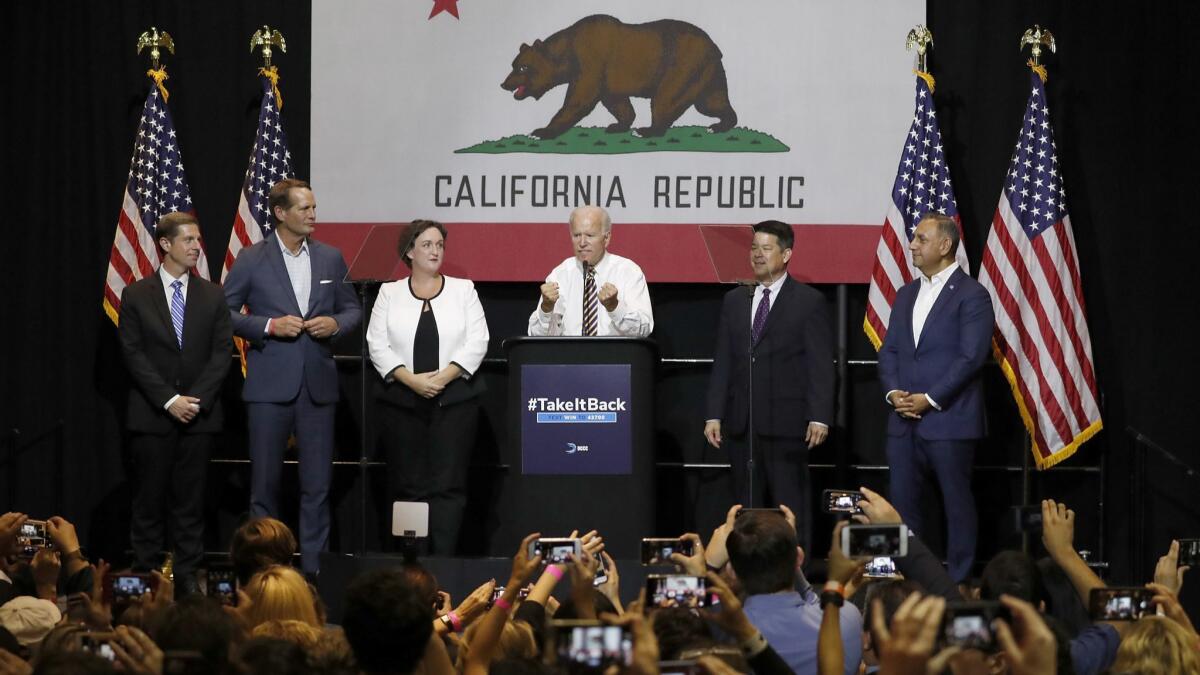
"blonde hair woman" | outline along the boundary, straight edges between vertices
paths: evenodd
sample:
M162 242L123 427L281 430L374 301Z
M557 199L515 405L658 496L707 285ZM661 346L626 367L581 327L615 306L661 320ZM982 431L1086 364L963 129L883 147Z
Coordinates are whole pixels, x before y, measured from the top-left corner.
M1137 673L1141 675L1171 675L1185 673L1200 673L1200 658L1197 654L1197 636L1173 620L1164 617L1148 616L1137 621L1123 637L1110 673Z
M279 565L273 565L254 575L243 591L251 603L240 612L251 630L263 623L274 620L282 621L293 620L300 621L315 627L321 626L315 604L315 598L309 586L301 574L292 568Z

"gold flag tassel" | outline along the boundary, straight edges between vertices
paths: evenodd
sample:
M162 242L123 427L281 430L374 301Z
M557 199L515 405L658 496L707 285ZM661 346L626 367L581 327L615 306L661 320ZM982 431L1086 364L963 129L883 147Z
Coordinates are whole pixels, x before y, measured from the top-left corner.
M1026 65L1030 67L1040 78L1043 83L1047 82L1048 76L1047 68L1043 65L1034 63L1033 59L1029 59Z
M913 73L925 82L931 94L935 91L935 79L930 73L918 70L914 70Z
M272 65L268 67L259 68L259 75L265 77L271 82L273 94L275 99L277 111L282 109L282 97L281 92L278 86L278 82L280 78L276 66Z
M155 85L162 95L164 103L168 102L169 94L163 83L169 77L164 64L158 68L146 71L146 75L152 79Z

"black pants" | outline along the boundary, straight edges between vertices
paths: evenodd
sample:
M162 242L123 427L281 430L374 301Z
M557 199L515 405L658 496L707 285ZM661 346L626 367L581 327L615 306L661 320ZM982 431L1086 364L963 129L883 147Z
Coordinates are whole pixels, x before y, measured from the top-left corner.
M747 460L749 447L748 436L727 436L724 440L731 466L734 499L744 507L772 507L782 504L791 509L796 518L797 541L811 555L812 515L807 445L802 438L754 435L754 457L753 493L751 502L747 501L750 481Z
M176 578L182 580L190 578L199 566L203 556L203 507L208 460L213 443L213 433L184 434L177 431L167 434L135 434L131 441L131 452L134 464L134 495L132 507L131 534L135 570L149 570L159 566L159 553L166 548L166 535L169 529L175 557L174 566Z
M415 501L428 503L430 508L429 549L435 555L454 555L466 503L466 480L472 450L475 444L479 411L478 402L471 400L443 407L422 399L415 408L387 405L382 420L383 444L387 454L389 487L394 501Z

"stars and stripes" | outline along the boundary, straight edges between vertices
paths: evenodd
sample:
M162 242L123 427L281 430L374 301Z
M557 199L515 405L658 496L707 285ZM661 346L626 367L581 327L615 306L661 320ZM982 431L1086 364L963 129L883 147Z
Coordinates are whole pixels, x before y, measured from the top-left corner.
M279 180L293 177L290 153L280 114L280 101L275 88L278 76L273 68L262 71L263 94L257 129L224 262L221 280L224 281L241 250L262 240L272 230L267 202L270 189Z
M993 346L1031 437L1034 457L1040 469L1052 466L1072 455L1079 446L1103 427L1077 257L1047 105L1043 77L1033 71L1029 101L984 252L979 280L992 296L997 322Z
M877 249L869 287L864 330L877 350L885 337L890 320L891 310L897 291L920 274L913 267L908 247L916 225L925 214L936 211L952 217L959 226L961 239L961 225L933 102L933 78L925 73L917 73L914 117L906 138L892 192L892 197ZM969 266L961 240L955 257L959 266L969 274Z
M150 73L156 80L146 99L135 139L128 177L105 278L103 307L115 325L119 320L121 294L126 286L155 272L160 264L160 254L154 234L160 216L177 211L194 212L176 134L166 99L168 94L160 82L167 77L162 69ZM205 279L209 278L208 263L202 246L198 263L193 272Z

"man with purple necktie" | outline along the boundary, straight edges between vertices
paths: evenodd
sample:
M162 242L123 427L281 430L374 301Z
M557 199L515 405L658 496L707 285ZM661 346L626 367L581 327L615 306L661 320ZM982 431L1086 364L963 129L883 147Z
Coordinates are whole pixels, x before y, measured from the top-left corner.
M726 293L722 308L707 399L707 419L703 433L713 447L726 448L732 467L734 498L746 507L785 504L796 514L798 541L807 549L811 532L808 451L826 441L833 414L835 383L831 322L824 297L816 290L789 277L786 266L792 255L794 236L791 226L771 219L754 225L750 259L757 283L752 287L743 286ZM753 450L753 481L747 462Z

